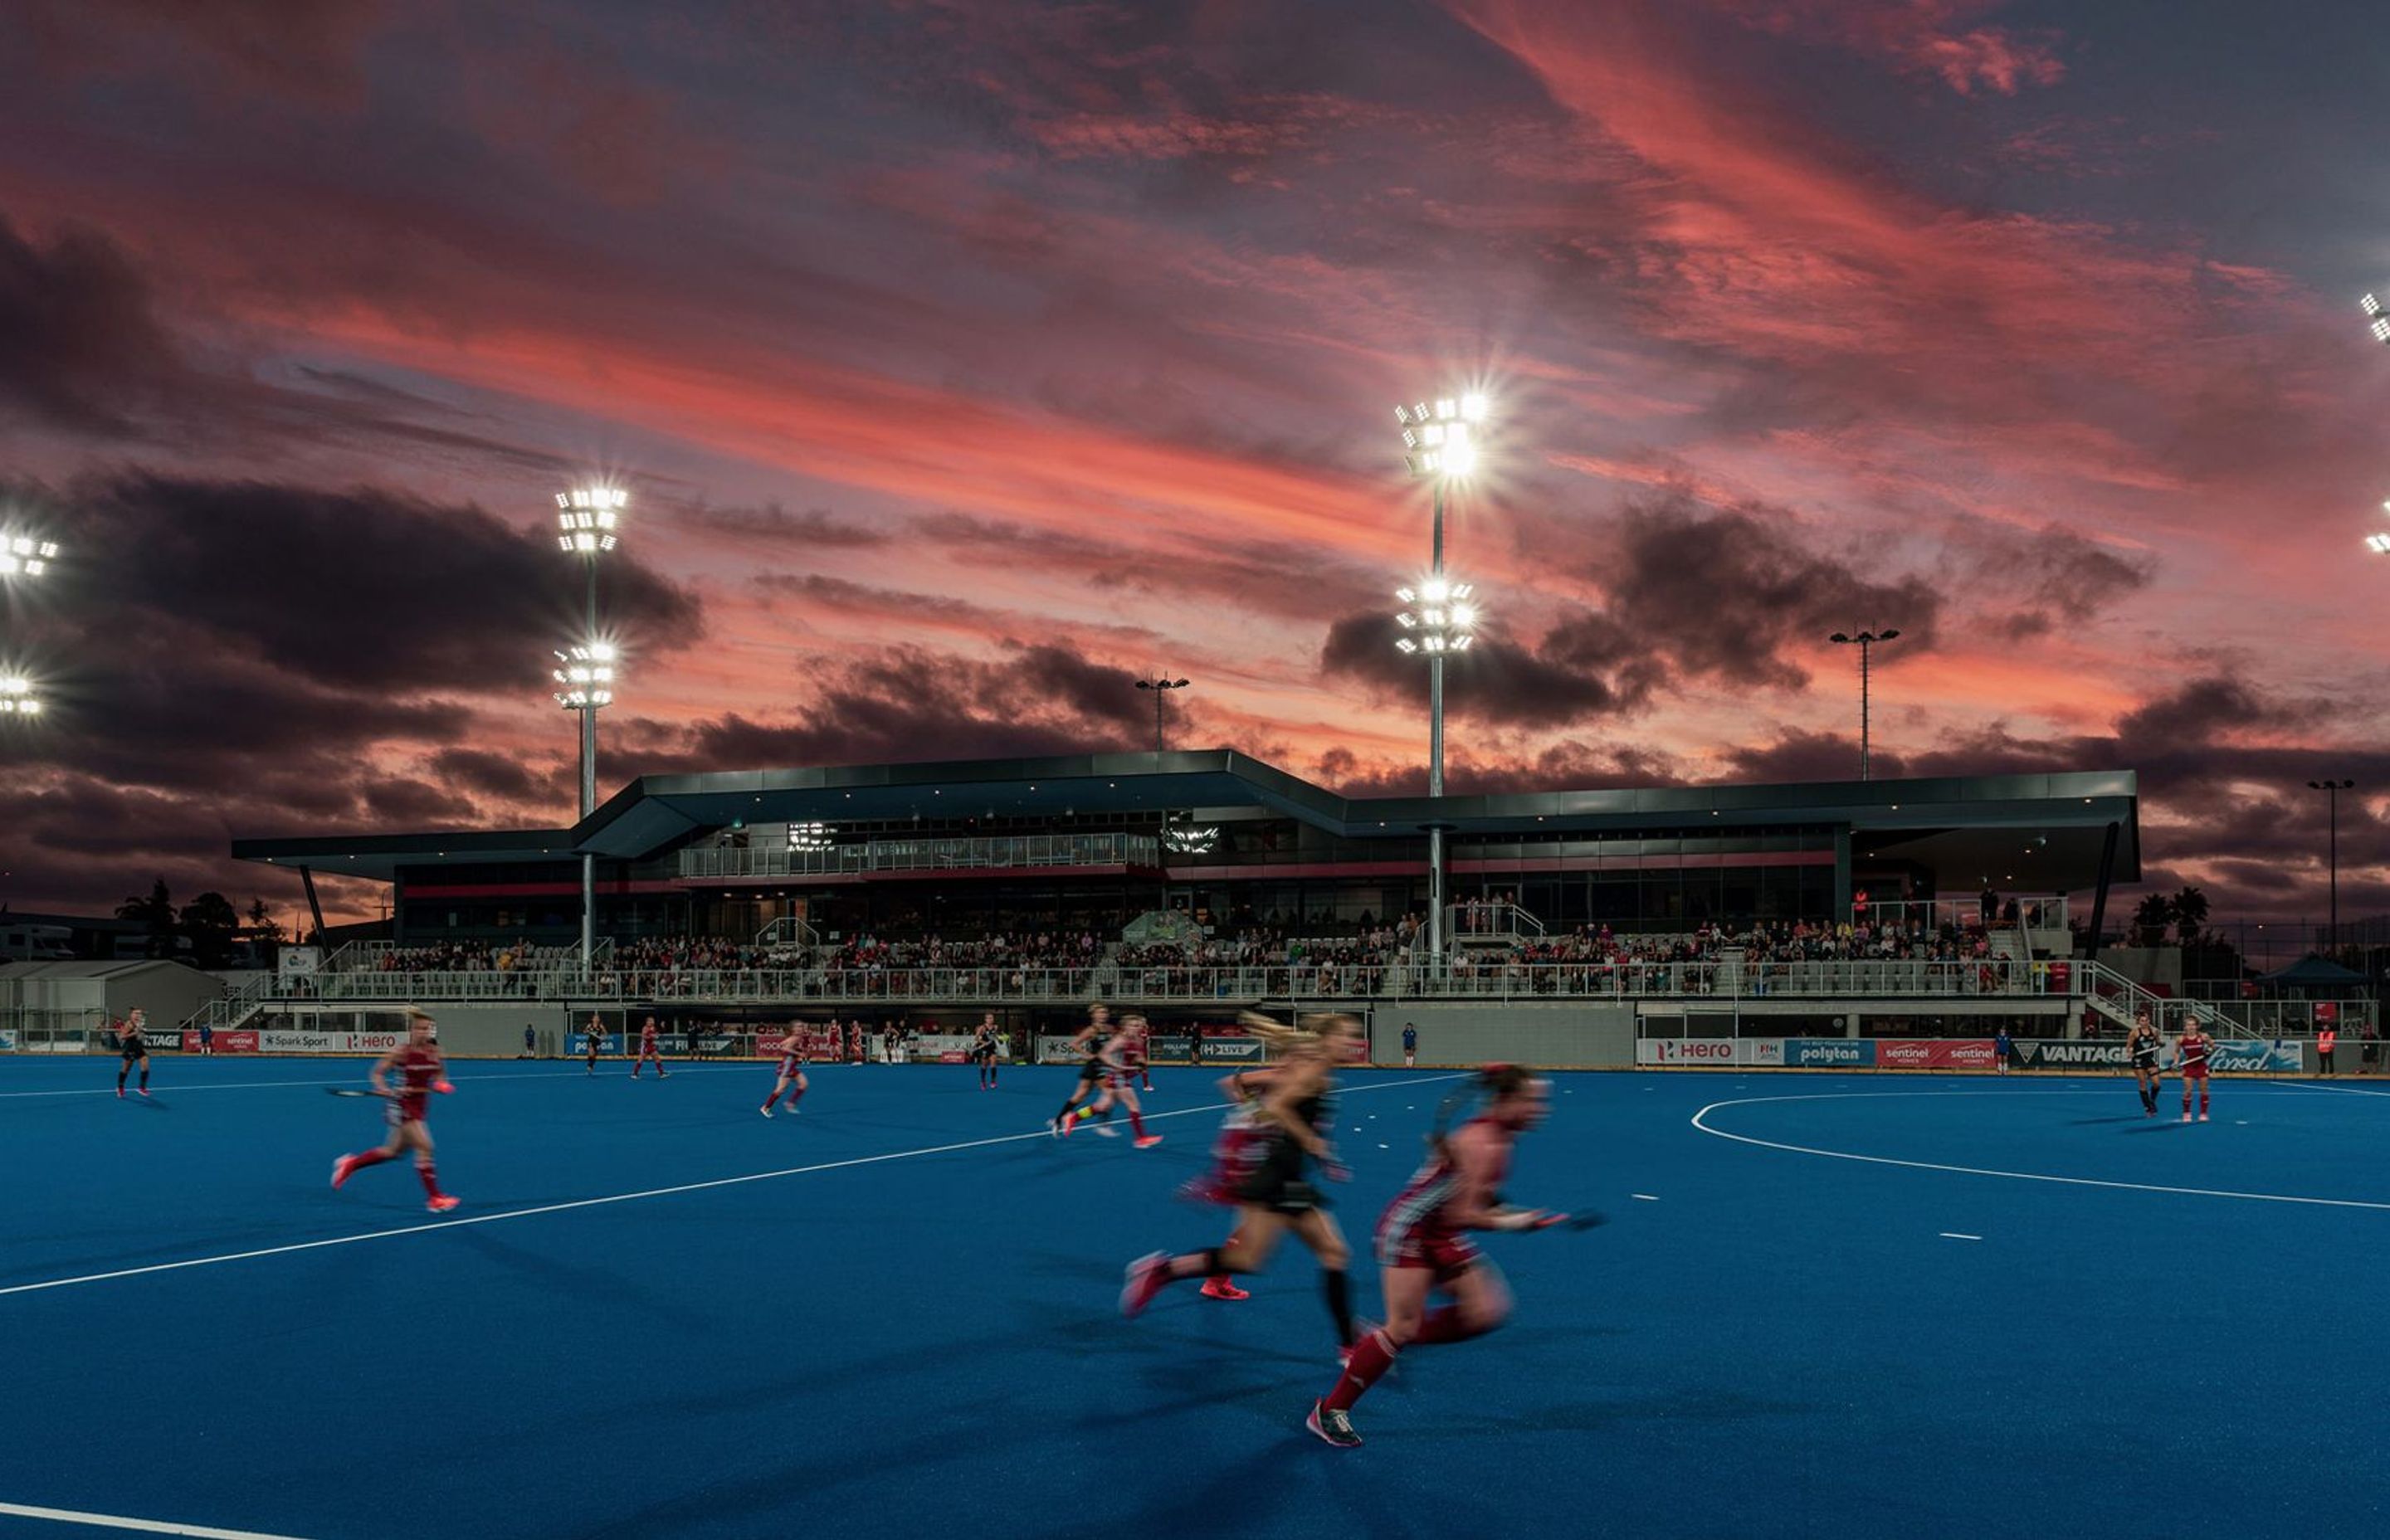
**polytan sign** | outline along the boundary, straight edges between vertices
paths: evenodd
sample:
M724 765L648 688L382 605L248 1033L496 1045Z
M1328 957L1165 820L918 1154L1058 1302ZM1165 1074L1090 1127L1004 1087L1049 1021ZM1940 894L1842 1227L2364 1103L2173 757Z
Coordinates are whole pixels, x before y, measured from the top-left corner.
M1876 1061L1876 1042L1867 1039L1791 1039L1783 1043L1784 1063L1792 1067L1834 1068L1851 1069L1872 1068Z
M1879 1039L1876 1044L1876 1064L1882 1070L1991 1069L1997 1066L1998 1055L1993 1040L1929 1040Z

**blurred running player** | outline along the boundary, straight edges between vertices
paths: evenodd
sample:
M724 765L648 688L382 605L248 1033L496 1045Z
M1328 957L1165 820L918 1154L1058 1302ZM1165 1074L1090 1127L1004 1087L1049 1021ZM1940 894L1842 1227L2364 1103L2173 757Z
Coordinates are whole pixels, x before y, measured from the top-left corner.
M150 1095L148 1086L149 1075L148 1051L145 1039L146 1013L138 1008L134 1008L117 1029L120 1056L120 1068L116 1090L117 1098L124 1098L127 1075L138 1065L137 1094L145 1098Z
M1162 1136L1148 1133L1141 1118L1141 1106L1133 1081L1146 1059L1147 1020L1142 1015L1124 1016L1118 1030L1100 1046L1094 1060L1102 1070L1101 1088L1096 1100L1062 1119L1060 1132L1067 1137L1077 1122L1091 1119L1108 1119L1115 1103L1125 1107L1133 1129L1135 1149L1149 1149L1163 1141ZM1108 1125L1099 1123L1096 1132L1106 1136L1114 1136Z
M1331 1392L1313 1405L1305 1427L1330 1444L1350 1448L1362 1443L1349 1418L1350 1407L1390 1368L1405 1345L1455 1342L1493 1330L1506 1320L1512 1302L1499 1271L1469 1237L1470 1230L1528 1230L1557 1224L1567 1216L1506 1205L1499 1195L1518 1135L1541 1123L1548 1109L1548 1083L1516 1066L1490 1066L1471 1082L1487 1098L1484 1110L1448 1136L1432 1136L1428 1161L1385 1210L1375 1234L1386 1309L1384 1325L1359 1341ZM1432 1312L1425 1309L1430 1294L1441 1290L1453 1302Z
M810 1084L803 1072L805 1058L801 1023L791 1022L783 1040L782 1052L775 1086L760 1110L766 1119L773 1117L773 1107L786 1090L789 1094L787 1109L792 1116L799 1112L798 1104Z
M1049 1131L1058 1136L1066 1134L1076 1108L1095 1096L1105 1075L1099 1057L1100 1045L1113 1033L1109 1007L1099 1002L1089 1005L1089 1021L1073 1035L1069 1050L1083 1056L1077 1082L1060 1110L1049 1121Z
M1366 1034L1358 1018L1342 1013L1305 1018L1296 1029L1249 1013L1240 1020L1280 1054L1256 1100L1239 1107L1215 1150L1215 1168L1194 1196L1237 1206L1238 1223L1224 1246L1180 1255L1154 1252L1130 1264L1121 1301L1124 1314L1134 1317L1173 1281L1203 1276L1213 1298L1241 1296L1218 1292L1212 1285L1229 1275L1264 1268L1282 1235L1291 1232L1320 1263L1323 1290L1342 1350L1355 1342L1348 1275L1350 1250L1310 1172L1315 1164L1330 1181L1348 1179L1327 1136L1333 1126L1334 1070L1366 1053ZM1258 1076L1249 1075L1231 1094L1248 1094Z
M640 1078L641 1069L651 1059L654 1063L660 1079L669 1077L660 1058L658 1025L654 1017L650 1015L645 1019L641 1031L638 1053L631 1078Z
M593 1013L585 1032L585 1074L594 1075L599 1054L603 1029L602 1022L598 1015Z
M330 1184L337 1190L357 1171L395 1159L411 1148L430 1212L447 1213L459 1205L460 1200L441 1190L436 1176L433 1147L427 1122L429 1094L448 1094L455 1089L444 1074L444 1059L434 1040L434 1018L418 1008L408 1010L408 1041L391 1050L372 1067L369 1077L375 1093L385 1099L385 1116L391 1132L379 1148L340 1158L333 1168ZM396 1089L388 1081L393 1073L400 1078Z

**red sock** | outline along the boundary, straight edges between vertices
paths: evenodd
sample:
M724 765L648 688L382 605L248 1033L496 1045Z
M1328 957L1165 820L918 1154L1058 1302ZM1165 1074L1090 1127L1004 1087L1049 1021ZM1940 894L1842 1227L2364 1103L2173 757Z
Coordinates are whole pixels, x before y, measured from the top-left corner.
M442 1196L437 1181L434 1165L430 1161L418 1163L418 1173L428 1196L435 1199Z
M380 1149L375 1149L349 1156L347 1160L353 1170L361 1170L395 1158Z
M1397 1351L1385 1338L1381 1330L1367 1334L1356 1347L1339 1380L1324 1402L1329 1409L1349 1410L1364 1392L1393 1366Z
M780 1093L777 1088L767 1098L762 1107L765 1110L769 1110L779 1098Z
M1127 1111L1134 1136L1140 1138L1146 1136L1145 1128L1138 1111L1133 1109Z
M2199 1096L2199 1110L2203 1115L2207 1113L2209 1110L2209 1096L2204 1085Z
M790 1106L793 1108L804 1094L806 1087L801 1084L790 1087L787 1098Z

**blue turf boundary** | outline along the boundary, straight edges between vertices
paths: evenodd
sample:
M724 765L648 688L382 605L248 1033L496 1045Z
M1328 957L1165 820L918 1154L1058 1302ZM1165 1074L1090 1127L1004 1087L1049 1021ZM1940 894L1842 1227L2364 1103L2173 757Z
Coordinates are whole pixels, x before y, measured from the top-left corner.
M1948 1093L1737 1109L1733 1131L1773 1140L1967 1163L2390 1200L2367 1172L2390 1110L2342 1088L2224 1082L2214 1124L2145 1133L2123 1082L1936 1083L1750 1074L1561 1076L1553 1123L1521 1146L1516 1198L1610 1209L1606 1230L1489 1240L1520 1301L1516 1323L1485 1341L1412 1354L1359 1413L1366 1449L1327 1451L1299 1431L1301 1409L1332 1377L1312 1268L1288 1253L1240 1306L1173 1294L1137 1324L1112 1313L1121 1264L1143 1250L1218 1240L1219 1216L1167 1196L1200 1163L1214 1115L1171 1119L1162 1149L1034 1138L459 1230L0 1299L15 1380L0 1499L331 1539L390 1533L380 1474L419 1440L438 1475L412 1509L420 1534L914 1534L967 1525L979 1536L1165 1533L1443 1534L1455 1525L1625 1534L2379 1534L2385 1516L2359 1460L2376 1440L2374 1357L2329 1304L2381 1262L2389 1216L1998 1180L1751 1149L1692 1129L1697 1108L1728 1097L1950 1088ZM180 1097L165 1074L258 1079L260 1062L166 1060L158 1109L94 1098L0 1099L0 1156L38 1175L11 1194L0 1281L423 1220L412 1178L386 1168L326 1192L323 1161L373 1135L359 1108L294 1083L332 1077L320 1061L287 1065L294 1084ZM1068 1072L1012 1070L989 1096L960 1068L823 1067L800 1120L756 1119L768 1066L713 1066L659 1085L498 1063L435 1110L446 1175L475 1214L1023 1132L1059 1103ZM1394 1074L1362 1075L1339 1133L1356 1172L1339 1211L1356 1236L1407 1172L1441 1087ZM2119 1470L2166 1471L2196 1457L2211 1490L2194 1505L2165 1505ZM1 1097L113 1069L85 1060L0 1067ZM1163 1110L1211 1100L1209 1074L1162 1072ZM106 1436L132 1413L142 1430L134 1459Z

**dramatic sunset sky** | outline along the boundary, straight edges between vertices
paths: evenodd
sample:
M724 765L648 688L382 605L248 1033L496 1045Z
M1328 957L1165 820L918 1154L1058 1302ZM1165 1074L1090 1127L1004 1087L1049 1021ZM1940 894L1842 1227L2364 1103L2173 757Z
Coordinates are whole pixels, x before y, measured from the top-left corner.
M1876 678L1878 775L2119 767L2140 771L2150 879L2204 884L2219 917L2320 918L2327 773L2359 781L2342 811L2343 914L2390 910L2384 583L2359 542L2390 519L2390 352L2367 337L2356 296L2390 279L2390 186L2380 133L2390 38L2378 6L2204 0L907 0L904 3L375 0L19 0L0 14L0 516L71 545L56 581L12 593L0 653L48 683L53 714L0 736L0 896L19 910L106 908L152 878L294 909L289 879L227 861L233 835L562 823L572 813L572 726L547 699L546 651L572 635L578 574L553 545L551 492L601 475L634 494L608 597L632 661L605 731L604 791L638 772L1060 751L1150 741L1140 673L1187 674L1174 743L1228 746L1356 790L1423 784L1422 679L1386 645L1388 591L1424 564L1426 494L1402 475L1391 404L1470 380L1496 395L1492 468L1455 506L1450 562L1480 585L1497 628L1451 681L1456 788L1845 777L1857 773L1856 661L1829 631L1898 625Z

